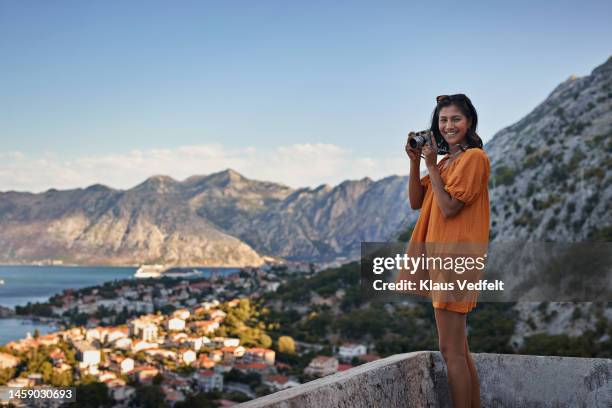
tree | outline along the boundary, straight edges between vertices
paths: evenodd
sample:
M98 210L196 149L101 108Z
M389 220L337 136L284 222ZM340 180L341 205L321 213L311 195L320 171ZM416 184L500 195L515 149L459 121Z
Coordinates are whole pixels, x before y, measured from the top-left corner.
M288 336L280 336L278 340L278 351L284 353L295 354L296 350L295 349L295 343L292 337Z
M76 388L76 401L75 406L78 407L88 408L107 407L111 407L114 401L109 394L107 384L95 381L93 382L79 384Z
M50 383L55 387L70 387L73 383L73 376L71 370L67 370L60 372L54 370L51 377Z
M137 388L136 393L136 398L137 406L144 408L165 408L165 395L163 391L159 385L154 384L154 385L145 386Z
M13 368L8 368L4 369L0 369L0 385L5 385L9 380L13 378L15 371Z
M218 407L207 394L199 393L194 395L186 397L185 401L177 402L174 407L177 408L213 408Z

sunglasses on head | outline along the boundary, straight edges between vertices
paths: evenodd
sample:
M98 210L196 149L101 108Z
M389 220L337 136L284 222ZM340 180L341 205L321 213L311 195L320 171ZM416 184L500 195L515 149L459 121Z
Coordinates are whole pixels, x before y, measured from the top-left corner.
M454 94L452 95L440 95L436 97L436 103L439 103L448 99L450 100L457 99L461 99L468 100L469 102L469 98L464 94Z

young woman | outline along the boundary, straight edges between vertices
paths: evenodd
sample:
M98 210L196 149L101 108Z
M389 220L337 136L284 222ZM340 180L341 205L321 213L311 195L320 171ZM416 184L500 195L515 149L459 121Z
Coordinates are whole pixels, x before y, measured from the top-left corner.
M438 96L430 129L450 152L441 161L437 163L437 147L435 143L426 144L422 149L412 149L408 143L405 148L411 163L409 186L409 200L413 209L421 209L410 243L481 243L486 248L489 236L489 199L488 192L489 160L482 148L482 142L476 132L478 118L476 111L468 97L462 94ZM475 307L476 301L434 301L433 302L438 333L440 350L446 362L450 389L455 408L480 407L480 390L477 372L469 351L466 330L466 314ZM420 169L421 155L423 155L428 174L420 180Z

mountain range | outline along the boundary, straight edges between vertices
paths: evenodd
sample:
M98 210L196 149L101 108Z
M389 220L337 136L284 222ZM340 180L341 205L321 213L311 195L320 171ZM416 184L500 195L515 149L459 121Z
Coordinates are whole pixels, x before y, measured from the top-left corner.
M303 261L323 261L358 256L361 242L394 240L416 220L419 213L410 209L407 199L407 176L392 176L376 181L367 178L344 182L336 186L322 185L315 188L293 189L278 183L251 180L229 169L218 173L178 181L166 176L153 176L131 189L119 190L98 184L86 188L60 191L52 189L40 194L9 191L0 194L0 262L35 262L48 259L80 264L128 265L155 263L188 266L242 266L263 264L265 255ZM612 200L612 159L612 62L612 58L582 78L571 77L560 85L539 105L523 119L497 133L485 147L491 163L490 191L492 218L491 238L495 241L521 240L574 241L593 239L610 240L612 215L607 206Z

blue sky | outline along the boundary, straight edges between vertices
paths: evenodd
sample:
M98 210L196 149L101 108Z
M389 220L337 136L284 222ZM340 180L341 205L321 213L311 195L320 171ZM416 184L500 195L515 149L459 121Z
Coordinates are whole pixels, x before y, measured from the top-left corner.
M0 191L15 190L41 191L49 187L70 188L99 182L125 189L154 174L168 174L178 179L231 167L252 178L277 181L297 187L409 172L403 148L407 131L427 127L436 94L463 92L470 95L480 114L479 132L486 142L500 129L517 121L545 99L555 86L572 74L585 75L612 55L611 1L491 2L318 2L262 1L258 2L76 1L0 1L0 160Z

